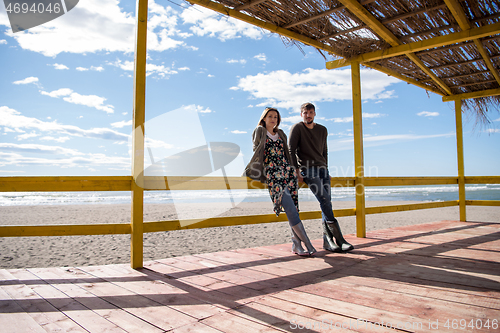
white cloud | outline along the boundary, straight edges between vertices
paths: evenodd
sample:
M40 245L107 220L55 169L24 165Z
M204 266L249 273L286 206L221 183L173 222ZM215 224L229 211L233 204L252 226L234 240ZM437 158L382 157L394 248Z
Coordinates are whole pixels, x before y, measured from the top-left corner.
M3 39L0 40L0 45L3 44L7 44L7 41Z
M439 116L439 113L437 112L422 111L422 112L417 113L418 116L433 117Z
M196 105L195 108L196 112L201 113L209 113L213 112L210 108L206 107L208 108L203 108L202 106L198 105Z
M39 136L38 135L38 134L34 132L30 132L32 133L27 133L20 135L19 134L16 138L19 140L23 140L35 137Z
M229 59L228 58L227 63L235 63L246 64L247 61L244 59L237 60L235 59Z
M90 69L94 71L98 71L99 72L104 71L104 68L101 66L97 67L93 66L92 65Z
M46 56L53 57L61 53L92 53L100 51L134 53L135 31L135 12L128 13L123 11L118 0L81 0L76 7L66 14L54 20L22 32L12 33L8 19L0 19L0 23L9 27L8 36L15 38L21 48L40 53ZM163 7L150 0L148 18L148 49L154 51L161 51L186 45L182 40L190 35L177 30L178 13L170 7Z
M265 54L263 53L261 53L253 57L256 59L262 61L267 61L267 58Z
M327 121L333 121L337 123L348 123L353 122L353 117L341 117L343 118L338 118L324 119ZM386 114L374 113L362 113L362 117L363 119L368 118L379 118L385 116L386 116Z
M147 63L146 66L146 75L149 76L155 74L162 78L167 78L171 75L178 74L178 71L173 69L169 67L165 67L164 65L158 65ZM133 72L134 68L134 61L125 61L117 60L112 63L107 64L123 69L122 70Z
M188 67L182 67L177 69L180 71L186 71L191 69Z
M66 96L71 94L73 92L71 89L67 88L63 88L50 92L41 91L39 92L43 95L46 95L54 98L58 98L62 96Z
M318 102L340 100L352 100L351 85L351 76L350 69L336 70L330 70L324 69L318 70L309 68L299 73L293 73L283 70L274 71L269 73L261 73L254 76L250 75L240 79L237 88L250 93L253 98L265 100L261 103L257 104L257 106L273 105L279 108L292 108L298 111L299 106L305 101ZM395 97L393 93L385 90L388 86L401 81L376 71L363 69L361 72L362 78L362 98L365 100L370 99L375 100Z
M492 128L488 129L487 128L486 132L491 134L492 133L500 133L500 129Z
M18 81L14 81L13 84L19 85L23 84L30 84L32 83L37 84L39 81L40 80L36 77L28 77L26 78Z
M20 166L53 166L63 168L78 167L88 169L90 165L94 167L99 166L113 167L116 170L126 170L130 169L130 157L125 157L107 156L103 154L83 154L77 151L60 147L36 145L28 146L16 145L18 146L4 147L0 146L0 167L11 165ZM50 155L50 158L22 156L27 153L37 153L46 155ZM55 159L53 155L60 155ZM5 149L7 152L3 152ZM60 156L65 156L61 158Z
M122 128L127 126L131 126L133 122L131 121L133 120L129 120L127 121L123 121L112 123L111 124L112 127L117 128Z
M231 133L236 134L244 134L248 133L246 131L234 130L232 131L231 132Z
M47 154L68 155L72 155L74 156L79 155L83 155L83 153L77 151L77 150L55 146L51 146L36 144L22 144L4 143L0 143L0 151L20 152L25 153L42 153Z
M66 70L70 69L66 66L62 64L54 63L56 64L50 65L53 66L55 69L60 70Z
M107 113L114 113L114 106L110 105L104 105L106 98L93 95L82 95L75 92L68 88L63 88L50 92L41 91L41 94L49 96L54 98L58 98L62 96L67 96L62 99L68 102L74 104L82 105L95 108L99 110L104 111Z
M370 147L386 145L391 144L398 143L402 141L410 141L426 139L441 137L450 137L455 136L455 133L445 133L447 134L424 135L407 134L385 135L372 135L374 136L365 135L363 141L363 147ZM329 151L334 151L353 150L354 148L353 143L353 139L354 138L350 137L345 139L332 140L328 142Z
M70 138L66 136L67 137L61 137L57 138L49 136L43 136L45 137L41 137L40 140L47 141L54 141L58 142L63 143L70 139Z
M82 67L77 67L76 70L79 71L87 71L90 69Z
M282 122L297 123L303 120L301 116L299 115L294 115L296 116L282 117L281 120Z
M198 6L190 6L181 13L181 17L185 23L194 25L190 29L193 33L199 36L204 36L215 37L222 41L242 37L242 36L257 40L261 38L265 34L261 29L239 20L221 15L211 10Z
M79 128L78 126L58 124L57 121L48 122L33 118L24 116L19 112L6 106L0 106L0 126L4 126L19 131L34 129L43 132L48 132L58 134L58 137L63 136L70 136L110 140L123 141L127 142L130 136L107 128L93 128L89 130Z

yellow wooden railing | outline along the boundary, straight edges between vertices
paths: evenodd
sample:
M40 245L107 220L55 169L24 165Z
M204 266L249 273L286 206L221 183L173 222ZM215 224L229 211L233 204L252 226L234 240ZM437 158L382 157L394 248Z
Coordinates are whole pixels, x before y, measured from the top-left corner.
M132 176L104 176L74 177L66 176L64 177L0 177L0 192L30 192L113 191L132 191L133 180ZM53 236L88 235L109 234L133 234L131 224L118 223L110 224L22 226L0 226L0 237ZM176 230L277 222L287 220L284 214L277 217L273 214L258 215L219 217L204 219L185 220L182 227L179 220L155 221L143 222L143 233ZM170 190L171 186L178 190L226 190L220 177L144 177L145 187L151 190ZM458 177L364 177L364 186L397 186L458 184ZM365 207L365 214L374 214L434 208L446 207L459 205L459 200L444 201L372 207ZM228 177L227 181L231 184L231 189L261 189L265 186L258 182L242 177ZM465 184L500 184L500 176L465 177ZM331 180L332 188L339 187L356 187L356 177L338 177ZM487 206L500 206L500 201L482 200L465 200L466 205ZM356 208L343 209L333 210L337 217L356 216ZM321 211L300 212L301 219L306 220L321 218ZM165 186L154 187L160 180ZM307 187L304 183L300 187Z

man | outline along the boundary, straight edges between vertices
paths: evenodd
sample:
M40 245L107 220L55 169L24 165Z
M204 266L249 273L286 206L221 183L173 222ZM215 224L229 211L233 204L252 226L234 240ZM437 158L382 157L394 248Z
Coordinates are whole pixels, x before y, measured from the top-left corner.
M304 181L309 187L319 201L322 213L323 239L323 248L332 252L345 252L353 250L354 247L345 240L340 229L339 223L334 216L331 201L331 189L330 176L328 170L328 162L327 139L328 133L326 127L314 122L315 114L315 106L311 103L304 103L301 107L301 116L303 121L296 124L291 127L289 138L289 146L292 163L298 171L298 178L299 182Z

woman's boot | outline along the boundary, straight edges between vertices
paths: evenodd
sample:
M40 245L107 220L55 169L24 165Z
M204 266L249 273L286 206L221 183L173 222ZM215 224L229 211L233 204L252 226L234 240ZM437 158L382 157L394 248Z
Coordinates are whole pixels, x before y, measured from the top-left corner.
M330 231L324 220L322 221L323 233L323 248L328 251L338 253L338 252L342 252L339 246L337 246L333 240L333 235Z
M354 249L354 247L345 240L340 229L340 227L337 220L332 221L326 221L325 225L331 235L333 235L338 246L341 250L342 252L346 252L350 251Z
M303 225L301 221L299 223L291 227L294 233L299 239L301 241L306 245L307 251L309 255L312 255L317 252L316 250L311 243L307 235Z
M309 253L303 249L300 238L298 236L292 228L292 236L293 234L292 241L292 252L300 256L309 256Z

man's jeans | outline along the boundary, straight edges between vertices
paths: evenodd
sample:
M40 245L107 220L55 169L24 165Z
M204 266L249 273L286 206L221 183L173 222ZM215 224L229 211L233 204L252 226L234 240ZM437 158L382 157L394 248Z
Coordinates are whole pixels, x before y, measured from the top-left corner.
M331 201L331 187L330 176L327 167L310 167L301 173L303 177L305 182L316 197L319 202L322 213L323 220L326 222L332 222L336 221L333 212Z

